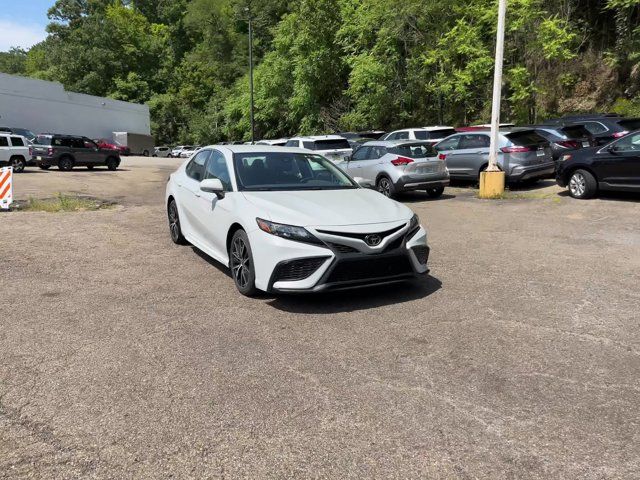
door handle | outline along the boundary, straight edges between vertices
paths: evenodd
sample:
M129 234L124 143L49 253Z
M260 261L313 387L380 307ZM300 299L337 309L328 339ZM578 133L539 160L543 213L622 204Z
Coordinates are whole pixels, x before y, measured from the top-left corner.
M201 194L199 193L194 193L195 197L200 198L201 196Z

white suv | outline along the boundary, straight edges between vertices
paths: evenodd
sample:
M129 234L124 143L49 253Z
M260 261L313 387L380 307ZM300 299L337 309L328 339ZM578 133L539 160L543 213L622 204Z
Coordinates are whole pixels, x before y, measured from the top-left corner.
M453 127L445 126L429 126L431 127L414 128L399 130L390 133L381 139L386 141L395 140L419 140L428 142L434 144L453 134L457 133Z
M335 163L338 163L347 160L353 152L348 140L343 137L336 135L326 135L322 136L295 137L288 140L285 146L288 147L302 148L313 151L317 154L322 155Z
M30 159L28 142L24 137L17 135L0 133L0 166L4 166L8 165L13 167L14 172L18 173L22 172Z

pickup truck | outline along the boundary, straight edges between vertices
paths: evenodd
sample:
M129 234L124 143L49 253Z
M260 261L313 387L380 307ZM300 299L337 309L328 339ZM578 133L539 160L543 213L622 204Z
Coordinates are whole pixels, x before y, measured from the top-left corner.
M22 136L6 133L0 133L0 166L12 166L14 172L18 173L22 172L30 159L28 141Z
M51 134L42 134L37 136L36 141L31 148L32 158L41 169L46 170L55 165L62 171L69 171L78 166L84 166L91 170L97 166L105 166L110 170L115 171L120 166L121 160L118 152L111 149L102 149L94 142L88 138L78 136Z

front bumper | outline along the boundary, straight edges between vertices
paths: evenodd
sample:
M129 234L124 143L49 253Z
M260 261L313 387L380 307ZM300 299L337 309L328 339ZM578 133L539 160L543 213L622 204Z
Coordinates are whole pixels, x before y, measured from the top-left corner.
M360 288L398 282L428 274L429 270L427 266L430 251L425 230L421 227L409 233L406 226L389 240L378 253L364 253L348 246L331 243L323 245L314 245L291 241L270 235L258 230L251 233L250 238L256 271L256 287L262 290L275 293L307 293ZM304 272L305 278L291 279L290 272Z
M509 175L507 175L507 180L510 182L520 182L529 180L553 177L556 170L556 163L552 161L543 164L528 166L517 166L513 167Z

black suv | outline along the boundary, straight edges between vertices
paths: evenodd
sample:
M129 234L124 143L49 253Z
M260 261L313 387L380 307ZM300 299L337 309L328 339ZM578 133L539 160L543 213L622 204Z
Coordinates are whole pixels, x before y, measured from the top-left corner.
M84 166L91 170L97 166L106 166L109 170L116 171L121 162L118 152L110 149L100 149L96 143L86 137L55 134L39 134L31 148L32 158L40 168L45 170L55 166L64 171L70 171L76 166Z
M560 119L555 119L544 122L545 125L567 126L572 125L583 125L593 137L598 145L604 145L616 139L621 138L630 132L640 129L640 118L626 118L616 114L587 114L583 115L578 115L566 116Z

